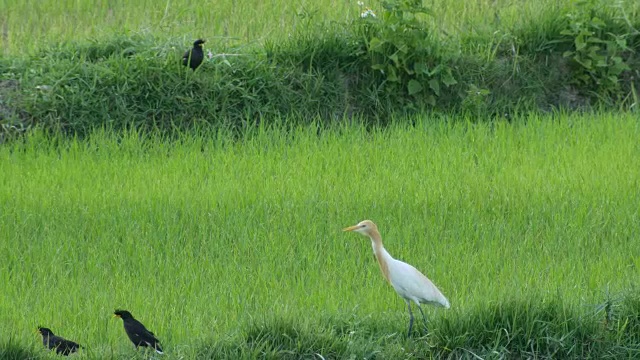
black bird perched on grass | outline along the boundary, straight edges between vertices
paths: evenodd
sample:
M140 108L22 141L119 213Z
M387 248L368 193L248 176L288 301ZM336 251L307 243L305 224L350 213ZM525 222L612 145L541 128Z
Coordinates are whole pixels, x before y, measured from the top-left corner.
M76 352L81 346L77 343L74 342L55 335L50 329L42 327L38 327L38 332L42 335L43 341L43 345L51 350L55 349L57 354L61 354L67 356L72 353Z
M182 58L182 62L184 66L189 66L193 70L200 66L204 58L203 47L205 40L199 39L194 42L192 49L186 51Z
M125 310L116 310L113 315L116 317L122 318L125 331L129 338L133 343L136 349L140 346L153 348L158 354L164 354L160 346L160 342L151 331L147 330L144 325L135 319L133 317L131 313Z

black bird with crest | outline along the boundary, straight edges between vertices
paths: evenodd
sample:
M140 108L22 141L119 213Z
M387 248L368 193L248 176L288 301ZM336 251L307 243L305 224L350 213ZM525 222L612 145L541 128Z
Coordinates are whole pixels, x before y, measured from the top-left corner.
M182 60L182 64L189 67L193 70L200 66L204 58L203 47L205 40L199 39L193 43L193 48L186 51L183 56Z
M142 323L135 319L129 311L123 310L116 310L113 315L122 319L123 321L125 331L127 335L136 348L141 347L149 347L155 350L159 354L164 354L160 345L160 341L155 337L154 333L146 329L146 328Z
M57 354L67 356L77 351L81 346L77 343L73 341L67 340L61 337L56 335L48 328L42 327L38 327L38 331L41 335L43 340L43 345L50 350L55 350Z

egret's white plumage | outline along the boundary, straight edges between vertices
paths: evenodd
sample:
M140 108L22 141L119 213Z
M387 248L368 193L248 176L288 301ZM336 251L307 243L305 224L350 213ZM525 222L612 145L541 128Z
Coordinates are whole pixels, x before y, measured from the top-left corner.
M382 243L381 237L375 224L369 220L364 220L356 225L343 229L343 231L353 231L369 237L371 241L374 253L383 275L401 297L405 299L410 316L409 334L410 336L414 318L411 309L411 302L414 302L418 307L422 315L426 325L426 320L420 304L430 304L450 308L450 303L446 298L432 282L424 275L414 267L402 261L395 259L387 252Z

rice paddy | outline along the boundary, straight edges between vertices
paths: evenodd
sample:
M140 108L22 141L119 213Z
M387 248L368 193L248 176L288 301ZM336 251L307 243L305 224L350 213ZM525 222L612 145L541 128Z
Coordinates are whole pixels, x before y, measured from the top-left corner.
M606 315L599 306L609 301L617 310L638 283L639 247L639 122L633 115L602 114L589 116L561 115L480 124L419 118L414 126L396 124L384 130L370 130L355 124L318 132L315 126L284 130L261 128L234 143L223 134L189 135L173 141L133 132L127 134L95 133L88 139L51 139L35 132L22 141L0 147L0 282L0 334L13 344L46 358L34 329L41 324L87 347L82 356L90 358L121 358L135 355L119 321L110 318L114 308L125 308L146 324L162 341L167 358L312 358L314 351L325 358L362 357L398 357L463 356L446 346L472 337L462 325L481 318L477 311L526 304L512 326L528 327L527 312L536 313L546 306L599 332ZM409 262L429 276L452 302L450 311L426 307L431 330L426 338L405 339L407 320L405 304L381 277L367 239L342 233L340 229L367 217L377 222L386 246L396 258Z
M355 19L367 8L380 15L382 4L351 1L148 1L0 1L0 125L16 132L0 138L0 359L52 359L58 355L45 349L36 330L40 325L84 346L75 357L90 359L128 359L159 358L153 351L134 350L113 310L126 309L156 334L168 359L367 359L640 358L640 243L640 125L633 83L624 101L630 111L578 113L548 111L501 117L488 110L482 90L465 115L419 114L391 117L382 125L351 113L350 66L319 91L326 74L299 69L306 49L352 57L335 36L319 36L299 50L295 41ZM498 61L466 81L485 79L504 85L493 94L495 103L514 103L506 94L520 94L496 73L504 68L509 79L540 58L521 56L507 47L524 27L534 55L558 26L557 17L545 16L577 5L571 0L483 0L468 2L425 0L433 22L453 51ZM340 230L367 218L376 222L388 252L426 274L452 303L450 310L424 306L429 325L408 338L406 304L383 279L367 239ZM211 94L219 94L219 107L243 121L238 128L203 126L206 130L178 126L171 136L117 114L133 114L150 123L173 111L200 116L189 121L205 123L202 114L219 112ZM262 49L242 66L220 63L184 76L174 61L201 36L214 53ZM300 107L329 107L332 96L347 105L327 112L332 118L287 119L270 110L292 107L298 92L268 92L274 88L311 87ZM38 118L12 123L11 115L21 116L22 107L51 119L47 131L77 122L64 136L41 130ZM284 42L289 45L279 56L292 56L292 70L276 72L263 55ZM611 4L619 22L633 28L639 5L631 0ZM535 86L541 98L553 90L525 81L538 75L531 68L516 84L519 92ZM372 101L356 103L385 107L374 92L361 92ZM145 45L137 58L118 45ZM556 97L574 97L579 106L583 99L570 88ZM90 59L86 52L99 50L111 55ZM107 43L74 52L74 45ZM495 54L505 50L514 57L506 61ZM254 88L273 104L258 102ZM266 122L250 114L274 114ZM557 63L558 75L566 74L565 66ZM279 83L281 74L297 75ZM116 88L136 95L110 93Z
M182 0L151 1L147 0L132 2L117 0L80 1L70 0L55 1L51 0L29 1L1 0L0 5L0 29L2 33L2 52L6 55L41 48L42 44L83 39L98 41L102 38L111 38L114 34L129 33L151 34L160 38L181 38L189 45L195 38L204 37L211 41L208 45L214 48L261 43L268 41L280 41L305 31L315 31L317 24L346 21L357 18L366 7L380 13L381 5L378 1L364 1L362 6L356 1L323 0L319 1L300 0L293 3L282 0L260 1L244 1L230 0L211 2L194 2ZM423 3L429 7L438 26L453 36L462 33L486 34L502 26L510 26L527 19L535 19L546 11L574 6L571 0L548 0L532 1L510 0L484 0L469 2L451 3L445 0L428 0Z

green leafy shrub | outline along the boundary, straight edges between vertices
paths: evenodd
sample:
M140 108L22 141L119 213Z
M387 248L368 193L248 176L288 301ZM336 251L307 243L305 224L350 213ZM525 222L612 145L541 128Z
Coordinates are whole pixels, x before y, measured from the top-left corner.
M598 12L593 0L578 2L574 12L568 14L569 20L568 28L562 31L563 39L571 44L571 48L564 52L563 56L572 59L573 71L572 82L576 85L585 86L603 94L610 94L619 89L621 75L630 68L625 59L625 53L632 51L627 45L628 33L617 33L609 31L607 24Z
M364 40L364 47L361 51L361 55L368 57L372 69L379 71L384 78L386 91L402 95L408 95L412 99L434 105L443 87L448 87L457 83L442 47L442 43L434 31L430 29L424 19L429 15L429 10L423 6L421 0L391 0L382 2L383 11L380 17L376 16L374 12L369 9L364 10L361 15L359 31Z

